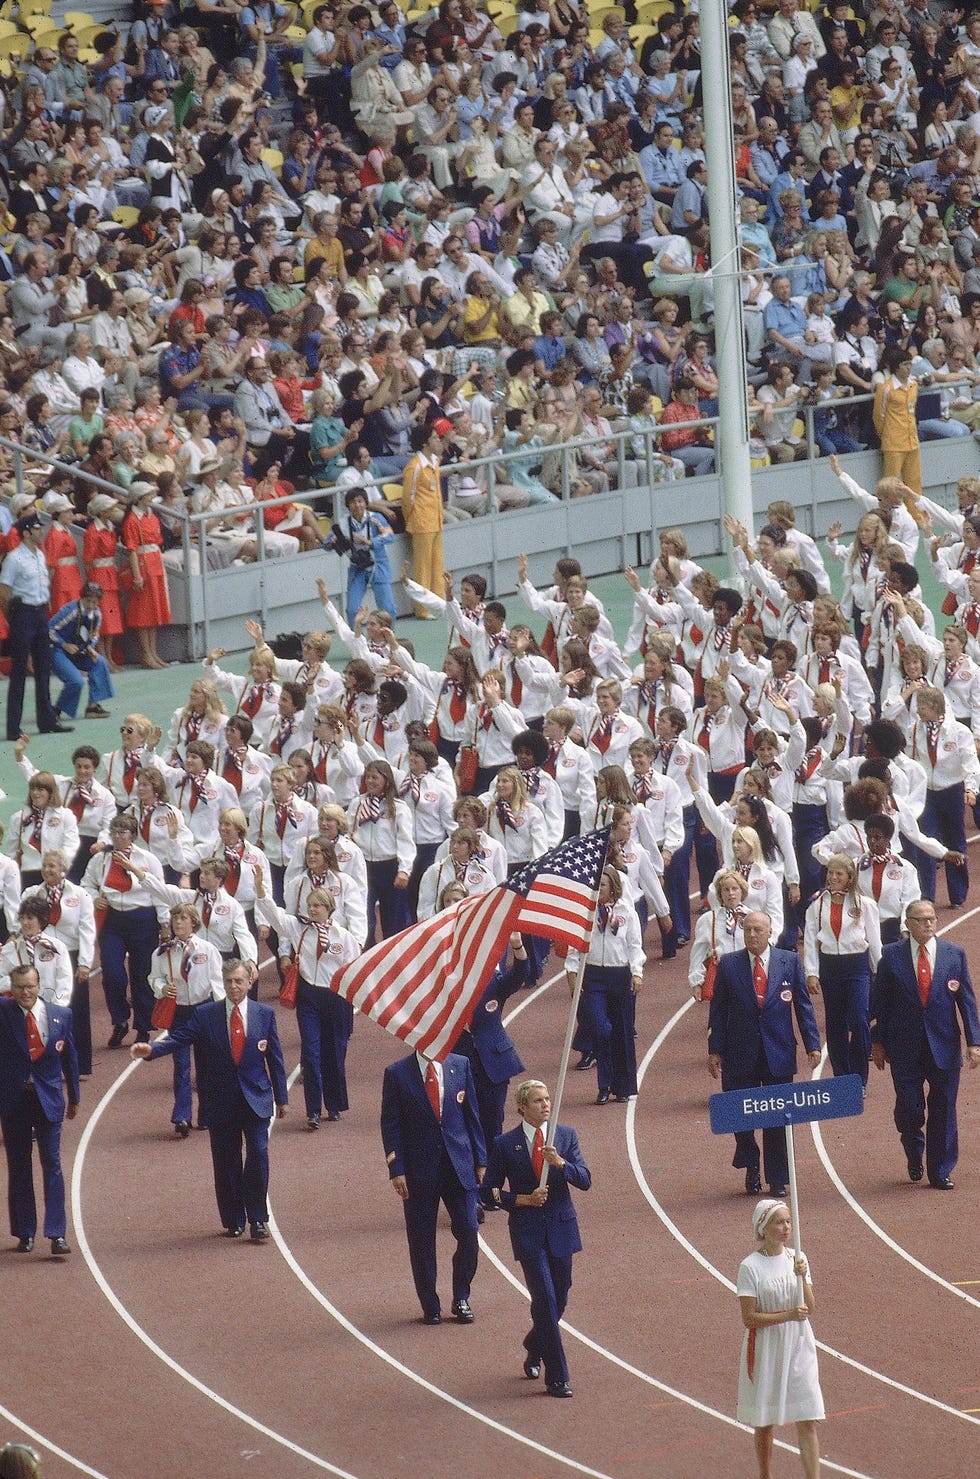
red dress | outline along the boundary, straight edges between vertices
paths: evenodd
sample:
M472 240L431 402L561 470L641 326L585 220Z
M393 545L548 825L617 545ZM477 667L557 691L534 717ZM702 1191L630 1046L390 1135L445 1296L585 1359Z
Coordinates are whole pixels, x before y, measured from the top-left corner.
M78 601L84 583L78 557L78 547L74 536L70 530L56 523L52 523L44 540L45 557L49 572L50 588L49 615L54 616L66 603Z
M144 628L157 627L170 624L171 616L165 570L161 554L162 534L157 516L151 512L141 516L131 509L125 516L122 526L122 542L126 551L137 551L140 571L144 582L142 590L132 589L126 614L129 626Z
M118 539L115 527L102 527L94 521L86 530L83 545L83 558L89 581L100 586L103 593L101 603L102 624L101 628L103 636L109 639L122 635L124 628L119 594L120 584L116 558Z

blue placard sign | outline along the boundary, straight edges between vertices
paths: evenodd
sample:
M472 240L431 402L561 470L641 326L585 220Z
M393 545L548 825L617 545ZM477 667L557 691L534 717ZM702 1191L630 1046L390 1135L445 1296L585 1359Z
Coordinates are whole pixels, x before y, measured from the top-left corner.
M862 1114L864 1101L862 1080L855 1074L815 1081L811 1080L728 1091L712 1095L709 1100L711 1130L716 1134L735 1133L821 1120L855 1116Z

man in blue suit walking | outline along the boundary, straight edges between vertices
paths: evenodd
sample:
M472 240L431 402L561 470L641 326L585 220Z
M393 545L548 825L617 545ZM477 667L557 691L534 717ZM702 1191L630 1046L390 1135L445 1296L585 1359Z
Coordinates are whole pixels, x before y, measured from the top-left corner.
M132 1045L131 1057L146 1060L172 1054L181 1043L196 1048L200 1065L199 1090L200 1118L208 1124L219 1215L229 1237L241 1238L247 1219L252 1242L269 1240L267 1197L269 1173L268 1147L270 1119L285 1117L288 1096L285 1068L273 1008L247 998L251 980L248 964L230 960L222 966L226 1000L201 1004L187 1021L173 1027L169 1035L153 1043Z
M552 1144L547 1144L551 1101L546 1084L530 1079L520 1084L515 1094L521 1123L495 1139L483 1185L483 1197L487 1207L502 1207L509 1212L509 1228L514 1255L522 1267L531 1299L532 1328L524 1338L524 1370L529 1379L538 1379L543 1361L548 1394L562 1399L573 1395L559 1326L572 1282L572 1257L582 1246L570 1186L585 1192L591 1185L591 1176L580 1151L576 1133L568 1126L556 1125ZM544 1186L540 1185L544 1166L548 1167Z
M11 1235L18 1239L17 1252L31 1253L38 1225L33 1181L32 1144L36 1141L43 1174L45 1208L44 1236L50 1239L52 1255L60 1256L71 1252L66 1239L65 1189L60 1160L61 1128L64 1118L75 1119L79 1102L79 1076L70 1009L41 1000L39 976L33 966L16 966L10 973L11 998L0 999L0 1121L8 1167L8 1199ZM67 1087L67 1110L61 1079Z
M382 1139L392 1186L402 1200L414 1282L427 1326L441 1324L441 1309L437 1288L436 1229L440 1201L447 1207L456 1244L452 1267L452 1313L458 1324L472 1324L474 1316L468 1300L478 1258L477 1208L479 1187L486 1165L486 1151L470 1064L466 1058L450 1052L441 1064L414 1053L388 1066L384 1074L381 1117Z
M920 899L908 904L905 918L910 938L885 947L871 994L872 1058L879 1071L889 1062L896 1094L894 1121L906 1153L909 1178L916 1183L923 1178L923 1151L930 1187L953 1190L951 1175L958 1157L956 1104L962 1056L959 1016L963 1023L970 1069L980 1065L980 1020L964 949L936 938L937 918L933 903ZM925 1089L928 1084L928 1114Z
M820 1062L820 1036L799 956L794 952L770 947L771 922L767 914L753 910L742 920L745 949L723 957L719 963L709 1012L708 1067L712 1078L720 1078L725 1091L793 1081L796 1070L796 1041L793 1024L794 1013L812 1069ZM784 1130L780 1128L763 1130L764 1171L771 1195L785 1196L788 1173ZM761 1193L759 1148L753 1131L737 1133L733 1167L745 1169L745 1190L756 1197Z

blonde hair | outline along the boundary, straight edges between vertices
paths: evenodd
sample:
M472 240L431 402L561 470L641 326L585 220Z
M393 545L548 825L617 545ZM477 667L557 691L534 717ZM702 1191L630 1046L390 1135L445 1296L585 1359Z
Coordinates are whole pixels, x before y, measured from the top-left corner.
M733 848L736 841L744 841L750 849L751 859L753 863L764 866L764 858L758 833L753 827L743 826L736 826L732 833L732 842Z
M723 907L721 895L722 886L729 881L734 881L739 887L743 901L747 898L749 890L748 882L741 873L733 869L723 869L716 876L711 886L719 905Z

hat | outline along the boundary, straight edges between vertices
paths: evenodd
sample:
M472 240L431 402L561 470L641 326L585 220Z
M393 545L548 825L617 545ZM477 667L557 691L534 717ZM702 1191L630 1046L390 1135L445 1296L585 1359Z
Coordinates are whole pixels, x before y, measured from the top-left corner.
M761 1240L768 1223L777 1209L787 1205L781 1198L764 1198L757 1203L753 1213L752 1224L754 1234L757 1240Z
M104 493L98 493L90 499L87 510L90 515L97 516L109 512L111 509L121 507L118 500Z
M170 117L170 112L169 108L159 105L155 105L146 109L144 113L144 122L149 129L155 127Z
M141 303L150 302L151 295L146 289L139 287L131 287L124 292L124 302L127 307L132 307Z
M74 511L74 506L71 500L61 493L50 491L43 496L41 501L42 507L49 515L54 516L67 511Z
M196 473L192 475L192 481L199 481L209 474L220 471L223 465L223 459L215 457L209 457L202 460Z
M9 504L11 515L15 520L23 516L35 504L35 497L33 493L21 492L13 495Z
M228 192L224 187L216 187L210 194L210 203L215 206L220 196L227 196Z
M437 433L441 438L451 434L453 429L452 424L448 418L444 417L438 417L432 423L431 429Z
M134 481L127 490L121 490L121 496L135 502L149 495L156 496L159 492L158 485L144 481Z
M25 515L16 521L15 527L18 533L22 535L28 531L42 528L42 522L36 511Z

